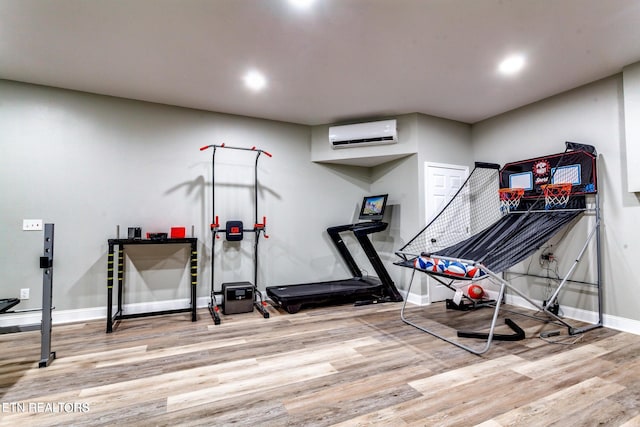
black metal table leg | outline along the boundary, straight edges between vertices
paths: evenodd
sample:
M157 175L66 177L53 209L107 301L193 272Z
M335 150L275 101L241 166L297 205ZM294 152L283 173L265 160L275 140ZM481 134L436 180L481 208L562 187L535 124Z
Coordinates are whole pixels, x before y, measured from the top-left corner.
M192 322L195 322L197 319L197 315L196 311L197 307L197 241L193 241L191 244L191 256L190 260L191 278L191 306Z
M113 317L112 313L113 295L114 253L114 244L110 242L108 244L107 267L107 324L106 333L111 333L113 330Z

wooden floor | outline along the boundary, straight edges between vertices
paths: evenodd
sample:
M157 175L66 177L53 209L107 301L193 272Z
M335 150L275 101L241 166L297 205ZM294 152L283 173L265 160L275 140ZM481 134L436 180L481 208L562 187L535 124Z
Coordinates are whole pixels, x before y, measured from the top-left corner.
M199 310L199 320L193 324L185 314L126 320L111 334L106 334L104 320L53 327L52 347L58 358L47 368L38 369L40 332L0 335L0 426L100 425L153 426L201 425L292 426L358 425L419 426L635 426L640 424L640 336L600 328L578 337L568 337L565 330L555 339L564 344L544 342L538 335L540 331L560 329L555 325L542 323L510 312L509 316L527 332L527 339L515 342L496 342L486 354L478 357L401 322L399 303L358 307L346 306L308 309L292 315L270 308L271 318L263 319L257 312L223 317L223 323L215 327L206 310ZM410 318L434 326L445 324L473 330L492 313L487 309L470 312L446 311L441 304L409 308ZM465 343L480 344L474 339L465 339Z

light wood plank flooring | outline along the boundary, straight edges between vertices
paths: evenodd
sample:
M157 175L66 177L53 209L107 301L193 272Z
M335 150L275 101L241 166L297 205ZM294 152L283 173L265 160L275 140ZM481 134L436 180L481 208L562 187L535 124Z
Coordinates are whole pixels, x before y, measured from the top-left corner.
M599 328L578 337L552 337L562 343L549 343L537 337L540 331L561 329L511 312L507 315L527 332L527 339L515 342L495 342L487 354L478 357L403 323L399 318L400 303L358 307L346 306L305 309L293 316L270 307L271 318L265 320L256 312L223 317L223 323L215 327L206 309L199 310L199 320L192 324L187 313L122 321L113 334L106 334L104 320L53 327L52 347L58 357L48 368L38 369L40 332L0 335L0 426L107 425L166 426L186 425L299 426L355 425L422 426L640 426L640 336ZM492 315L489 309L466 312L447 311L440 303L427 307L410 307L411 320L441 328L475 329Z

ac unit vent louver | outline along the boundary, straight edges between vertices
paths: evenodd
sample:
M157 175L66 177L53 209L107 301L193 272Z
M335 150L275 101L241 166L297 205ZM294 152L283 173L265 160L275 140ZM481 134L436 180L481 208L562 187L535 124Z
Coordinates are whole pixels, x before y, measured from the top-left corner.
M397 135L396 120L385 120L383 121L329 127L329 141L333 148L343 148L397 143Z

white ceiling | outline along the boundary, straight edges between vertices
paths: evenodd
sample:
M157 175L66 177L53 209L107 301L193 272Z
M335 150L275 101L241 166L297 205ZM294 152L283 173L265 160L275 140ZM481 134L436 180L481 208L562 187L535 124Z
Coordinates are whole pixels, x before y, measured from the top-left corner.
M318 0L306 11L292 9L286 0L0 0L0 78L193 108L313 125L369 119L416 112L472 123L617 73L625 66L640 60L640 0ZM506 55L516 52L527 55L527 67L516 77L505 78L496 72L497 63ZM267 75L268 86L262 93L252 93L243 86L242 74L252 66Z

